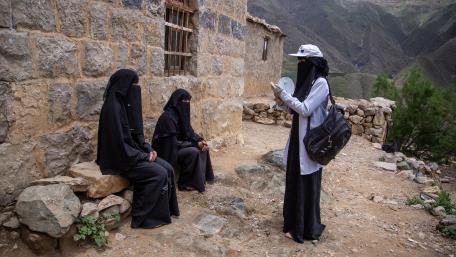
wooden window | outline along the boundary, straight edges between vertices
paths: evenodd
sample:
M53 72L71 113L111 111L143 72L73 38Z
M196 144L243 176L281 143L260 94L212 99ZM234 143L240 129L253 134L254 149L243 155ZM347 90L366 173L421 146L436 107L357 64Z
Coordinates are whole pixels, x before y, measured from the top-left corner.
M192 56L189 46L189 37L193 31L191 23L191 17L193 10L190 5L190 0L166 0L165 31L165 73L167 76L182 75L187 75L189 63Z
M264 39L263 49L262 60L265 61L267 60L268 51L269 39L270 38L266 37Z

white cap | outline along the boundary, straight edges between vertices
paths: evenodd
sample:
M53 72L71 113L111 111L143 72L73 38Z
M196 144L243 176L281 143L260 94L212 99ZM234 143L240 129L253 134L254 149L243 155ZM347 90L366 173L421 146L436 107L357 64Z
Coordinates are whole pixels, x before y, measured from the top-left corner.
M289 54L290 56L301 57L323 57L323 54L317 46L311 44L307 44L305 45L301 45L297 53L295 54Z

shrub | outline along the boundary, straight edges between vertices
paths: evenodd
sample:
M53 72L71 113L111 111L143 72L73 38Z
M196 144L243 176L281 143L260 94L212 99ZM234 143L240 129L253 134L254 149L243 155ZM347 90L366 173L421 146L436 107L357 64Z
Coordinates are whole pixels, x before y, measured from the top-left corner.
M438 198L436 200L436 204L435 202L434 207L441 206L445 208L445 212L448 214L455 214L454 211L456 208L455 204L453 203L452 203L450 195L448 192L443 191L438 194Z
M385 76L379 76L374 87L374 93L379 96L383 96L396 101L397 107L393 114L393 122L388 134L388 139L401 145L402 151L424 159L441 160L447 160L456 157L456 98L452 92L439 88L434 87L430 81L423 79L420 70L414 69L409 74L402 88L398 89L394 86L393 82Z
M408 198L406 202L406 205L410 206L420 204L420 205L424 205L424 204L423 200L418 197L414 197L412 198Z

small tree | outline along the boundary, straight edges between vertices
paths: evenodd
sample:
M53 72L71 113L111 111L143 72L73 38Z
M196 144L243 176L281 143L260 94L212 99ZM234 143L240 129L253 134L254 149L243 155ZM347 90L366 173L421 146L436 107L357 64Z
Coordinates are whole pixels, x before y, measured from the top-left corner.
M374 93L395 100L397 107L393 114L393 125L390 129L388 137L391 140L400 144L402 151L411 153L421 158L435 159L436 160L447 159L456 156L456 98L451 92L438 88L434 87L430 81L423 79L420 70L414 69L409 74L401 90L396 89L391 81L385 76L379 76L374 87Z
M399 95L398 89L394 86L394 82L386 75L379 75L376 80L374 85L372 94L374 97L379 96L384 97L388 99L395 100L397 100Z

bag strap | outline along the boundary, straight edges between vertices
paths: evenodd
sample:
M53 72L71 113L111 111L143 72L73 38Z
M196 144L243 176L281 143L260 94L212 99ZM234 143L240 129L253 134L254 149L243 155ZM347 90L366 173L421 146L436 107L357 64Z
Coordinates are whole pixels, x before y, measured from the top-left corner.
M327 77L322 77L327 81L329 92L329 97L332 104L333 105L337 104L336 103L334 98L332 94L331 87L329 81ZM310 130L310 127L311 119L312 115L308 117L307 130L307 134ZM314 83L315 83L318 78L313 81L312 85L311 89L312 88ZM309 92L309 94L311 90L310 88Z

